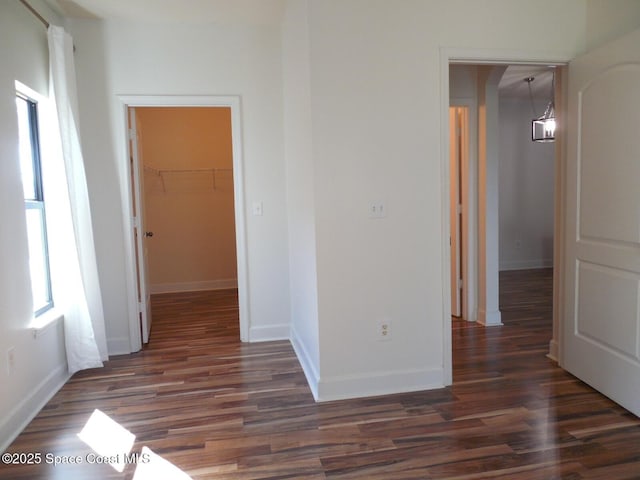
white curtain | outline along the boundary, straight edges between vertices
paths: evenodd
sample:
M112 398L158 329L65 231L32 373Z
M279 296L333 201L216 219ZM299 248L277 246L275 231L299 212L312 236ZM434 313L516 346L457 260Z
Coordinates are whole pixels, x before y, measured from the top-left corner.
M108 359L103 311L97 267L88 192L79 132L76 82L72 40L62 27L50 26L48 32L50 71L50 96L55 106L56 114L53 119L60 137L53 139L62 155L53 155L49 161L43 163L43 176L46 180L45 200L47 205L47 220L49 233L50 255L55 306L63 312L66 351L69 370L71 374L83 369L101 367L102 361Z

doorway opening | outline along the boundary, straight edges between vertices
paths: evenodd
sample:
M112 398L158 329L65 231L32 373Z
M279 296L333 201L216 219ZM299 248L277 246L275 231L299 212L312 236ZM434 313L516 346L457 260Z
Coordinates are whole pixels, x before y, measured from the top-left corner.
M551 79L549 65L495 65L464 63L447 63L449 94L447 105L448 123L448 174L447 191L450 244L447 283L450 287L449 296L445 298L451 313L445 321L445 346L452 330L466 327L468 322L476 322L486 326L501 325L500 280L506 271L548 268L544 278L549 278L549 269L555 266L553 276L560 275L559 238L554 237L554 227L558 227L559 197L558 179L554 177L560 167L556 144L534 144L531 140L531 120L535 117L527 89L525 68ZM553 281L553 322L549 329L550 358L557 356L557 282ZM535 105L549 101L550 81L538 90L546 92L546 97L534 96ZM459 133L467 128L467 135ZM557 81L555 94L560 88Z
M128 138L127 173L129 215L132 219L128 251L130 299L130 340L132 351L137 351L148 341L151 324L150 295L154 293L187 292L237 288L240 339L247 342L249 329L246 248L240 132L239 97L121 97L126 121Z
M139 291L147 293L146 310L141 315L143 343L148 342L151 323L149 295L229 289L237 289L237 278L235 240L231 112L229 107L129 107L130 128L135 128L136 151L132 148L132 159L137 154L138 184L132 185L139 190L139 208L134 209L140 230L136 237Z

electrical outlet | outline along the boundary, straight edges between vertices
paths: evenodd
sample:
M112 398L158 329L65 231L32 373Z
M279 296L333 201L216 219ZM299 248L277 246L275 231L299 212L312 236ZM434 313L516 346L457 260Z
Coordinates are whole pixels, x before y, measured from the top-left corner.
M386 341L391 340L392 331L391 326L391 320L383 320L378 323L378 337L380 341Z
M8 375L12 375L14 370L15 370L15 347L10 347L7 351L7 371Z

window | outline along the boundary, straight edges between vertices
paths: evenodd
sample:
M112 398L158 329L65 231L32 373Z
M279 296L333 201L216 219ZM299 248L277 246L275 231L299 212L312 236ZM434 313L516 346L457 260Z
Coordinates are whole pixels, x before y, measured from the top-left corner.
M50 309L53 305L51 287L47 240L44 197L41 171L37 103L26 97L18 94L16 100L19 129L19 150L20 164L24 194L28 241L29 259L34 311L36 316Z

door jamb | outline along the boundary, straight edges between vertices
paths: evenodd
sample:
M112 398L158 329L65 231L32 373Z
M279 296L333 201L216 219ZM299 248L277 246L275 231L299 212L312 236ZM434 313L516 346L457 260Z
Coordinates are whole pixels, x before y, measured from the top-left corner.
M237 268L240 338L244 343L249 340L250 313L249 308L248 273L246 226L243 158L242 154L241 101L239 96L204 95L200 96L165 95L118 95L121 117L124 121L124 130L121 134L123 139L127 139L128 131L127 112L129 107L229 107L231 111L231 120L233 167L235 226ZM136 290L136 270L133 231L131 227L131 209L132 195L129 162L128 142L124 142L127 147L122 153L119 163L123 163L124 168L120 168L121 176L120 181L125 223L125 255L127 279L126 283L128 302L130 348L132 352L142 349L142 341L139 328L137 295Z
M443 344L442 357L443 373L443 385L453 384L452 351L450 269L451 262L449 244L450 221L449 154L449 65L454 63L467 64L513 65L522 64L532 65L536 64L562 66L567 64L572 59L565 55L554 55L529 51L516 51L485 49L467 49L440 47L440 79L441 85L440 114L441 136L440 140L441 162L441 227L442 231L441 252L443 330L442 334ZM553 329L554 337L550 342L552 358L562 358L561 343L555 336L561 329L563 318L562 308L556 308L562 300L562 289L556 280L564 277L563 247L555 237L564 238L565 223L564 218L565 203L564 194L564 175L555 181L554 219L556 231L554 233L554 250ZM556 145L555 173L564 172L565 160L563 150L563 141ZM562 138L563 130L561 124L556 138Z
M477 321L477 300L476 296L477 284L476 260L477 252L477 226L476 209L472 208L475 204L471 199L477 197L477 102L475 98L460 97L450 99L450 107L462 107L467 109L467 127L466 144L467 153L462 166L461 176L462 190L462 201L463 223L460 237L462 257L462 276L463 290L461 315L465 321Z

